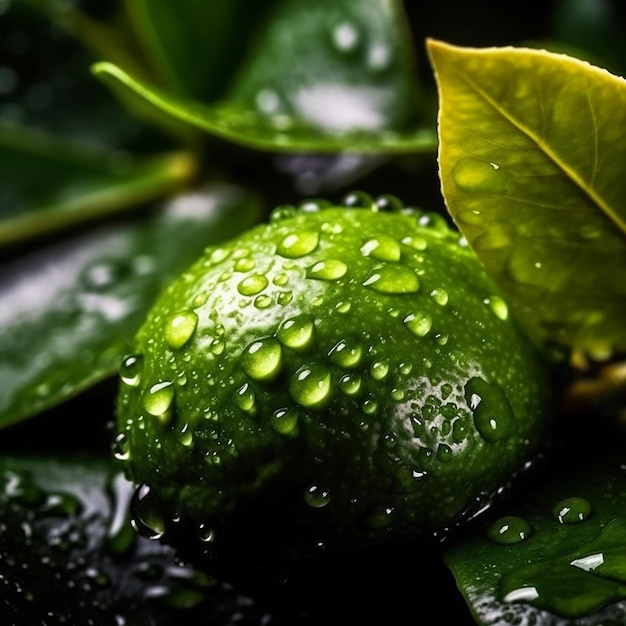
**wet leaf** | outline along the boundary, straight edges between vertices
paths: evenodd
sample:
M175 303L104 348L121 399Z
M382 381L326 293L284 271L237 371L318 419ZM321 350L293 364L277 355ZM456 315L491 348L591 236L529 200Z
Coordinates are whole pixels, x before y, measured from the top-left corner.
M593 626L624 623L626 619L626 532L624 467L619 449L601 459L576 454L554 465L545 478L530 487L526 494L483 519L460 540L446 549L444 558L479 625L514 623L523 626L552 626L570 624Z
M76 142L18 126L0 126L0 164L4 176L0 196L2 203L0 210L0 246L15 245L35 236L46 235L122 211L173 192L187 182L196 170L193 156L182 152L172 153L149 158L137 159L125 152Z
M234 188L217 186L173 198L158 214L100 228L40 250L27 257L3 265L0 271L0 344L3 348L0 363L0 426L7 426L63 401L116 371L121 357L128 351L135 331L159 290L198 256L205 246L228 238L254 223L259 217L258 204L253 198Z
M448 210L493 277L507 290L516 311L534 333L567 345L572 345L601 356L626 346L626 330L622 322L626 308L626 283L621 279L626 269L626 179L621 168L626 158L626 81L603 70L568 56L524 48L461 48L431 40L428 45L440 92L439 133L439 163L442 188Z
M248 623L261 623L270 616L265 608L228 584L220 583L177 559L173 549L161 543L139 536L131 526L130 509L133 487L108 460L52 456L2 455L0 461L0 586L1 591L0 618L3 624L21 626L88 624L95 626L138 624L146 626L172 626L183 623L189 626L232 624L234 614Z
M241 0L179 0L174 3L169 0L127 0L125 4L127 15L146 56L150 61L159 82L174 92L205 102L213 100L222 94L245 50L240 42L248 40L251 31L274 1L248 4ZM116 59L108 53L104 58L116 63ZM133 66L120 64L128 70Z
M136 80L120 68L107 62L101 62L94 66L94 74L109 83L115 89L123 88L129 90L164 113L185 122L219 138L253 149L278 152L345 152L386 154L435 151L436 143L434 131L422 128L417 130L402 132L386 131L382 133L356 130L340 133L328 131L322 132L316 127L297 117L285 116L270 117L231 102L208 105L179 97Z

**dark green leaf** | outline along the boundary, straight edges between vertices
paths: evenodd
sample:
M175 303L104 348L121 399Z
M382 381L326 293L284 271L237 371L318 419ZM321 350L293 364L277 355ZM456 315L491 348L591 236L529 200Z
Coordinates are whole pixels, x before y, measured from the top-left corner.
M69 397L115 372L121 357L129 350L134 333L157 293L165 283L195 259L207 245L227 239L256 221L259 216L257 203L237 189L216 187L201 190L173 199L154 217L137 217L135 221L102 228L57 245L51 246L17 262L5 263L0 272L0 342L2 357L0 361L0 426L5 426L28 417Z
M515 623L520 625L551 626L559 624L575 624L590 626L626 623L626 491L624 487L623 456L619 450L601 460L589 461L584 451L554 466L549 479L531 487L526 496L499 510L501 518L492 514L473 529L467 537L448 548L444 555L462 593L479 624Z
M195 626L232 624L235 615L249 623L262 623L268 616L267 610L229 585L213 580L194 568L178 561L172 548L138 535L130 524L130 510L133 487L106 460L18 456L0 456L0 578L2 582L1 623L8 626L75 625L110 626L122 624L149 626Z
M24 128L0 125L0 166L3 172L4 180L0 193L0 247L21 242L27 238L88 222L102 216L126 210L130 207L171 193L188 181L195 171L195 164L192 156L181 152L137 160L128 153L81 144Z
M280 152L349 152L386 154L416 152L433 152L436 146L435 130L428 128L401 132L392 130L380 131L353 130L339 133L329 130L323 131L301 118L283 115L269 116L258 111L249 109L231 102L206 105L168 93L136 80L120 68L107 62L100 62L93 67L95 75L110 84L114 89L125 88L166 114L228 141L255 149Z
M256 111L274 121L296 119L326 134L360 131L371 134L415 129L427 112L429 128L434 119L425 109L417 83L415 51L403 11L402 3L396 0L366 0L356 3L351 0L283 0L272 14L265 28L258 31L249 55L228 94L229 101L251 111Z
M430 40L429 48L440 91L439 131L440 135L439 162L443 193L449 211L488 270L508 293L518 314L533 332L601 356L626 347L626 283L621 279L626 271L626 178L622 173L626 155L626 81L608 72L568 56L524 48L460 48Z
M153 66L161 84L178 93L206 103L222 95L225 86L245 51L241 43L247 40L251 28L273 2L247 3L243 0L176 0L128 0L126 4L127 12L137 36ZM109 61L116 62L115 57L108 54L104 57ZM129 72L131 66L122 64Z

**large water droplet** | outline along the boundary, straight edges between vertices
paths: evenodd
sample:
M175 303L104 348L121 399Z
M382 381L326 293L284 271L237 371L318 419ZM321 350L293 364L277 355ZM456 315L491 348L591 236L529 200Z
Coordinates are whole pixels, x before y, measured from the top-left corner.
M143 356L138 354L136 355L129 355L124 358L121 364L119 372L121 380L125 384L134 387L138 386L141 381L141 376L143 369Z
M304 493L304 501L310 506L314 508L322 508L328 505L330 501L330 492L327 490L315 484L307 488Z
M488 382L482 378L474 377L469 380L465 386L465 397L468 404L473 413L473 421L477 431L486 442L494 442L502 440L510 436L514 428L514 415L504 391L498 384Z
M349 368L356 367L361 361L363 353L363 348L360 343L350 339L341 340L329 351L328 356L333 363L344 368Z
M332 389L330 372L326 366L320 363L314 363L304 366L297 370L291 379L289 386L289 391L293 399L301 406L314 408L322 405L330 398Z
M584 522L589 518L592 512L591 504L585 499L578 497L571 497L563 500L556 504L553 510L553 516L562 524L570 524Z
M151 415L156 417L165 418L173 402L175 390L172 381L162 381L151 386L143 396L143 404L146 411Z
M370 367L370 373L371 377L375 380L380 381L386 378L389 372L389 365L387 361L382 360L380 361L374 361Z
M343 261L336 259L328 259L318 262L306 270L306 276L309 278L324 280L337 280L341 278L346 274L348 267Z
M431 291L430 295L435 301L435 302L441 306L445 306L448 302L449 298L447 291L441 288L436 288Z
M287 347L294 349L301 350L309 348L313 342L314 332L314 318L308 314L304 314L287 320L282 322L277 331L276 335L279 341Z
M459 160L453 168L452 175L454 181L458 187L464 191L472 193L480 193L488 192L493 195L499 193L505 193L507 189L507 185L506 176L503 170L495 163L473 157L466 157Z
M197 314L191 311L182 311L173 315L167 322L165 328L165 339L169 346L174 349L179 349L187 343L193 334L197 326L198 320Z
M418 291L420 283L418 278L414 271L403 265L375 265L369 272L362 285L380 293L391 293L395 294L410 293L414 293Z
M281 408L274 412L271 419L271 426L277 433L285 435L293 434L296 429L298 421L298 412L293 408Z
M362 380L360 376L356 374L346 374L340 378L339 383L339 387L341 391L345 394L349 396L354 396L358 394L361 388Z
M132 497L130 504L131 523L134 529L142 536L154 540L159 539L165 534L165 520L160 501L148 485L142 483L135 491Z
M428 314L419 312L410 314L403 320L409 330L417 337L425 337L430 332L432 325L432 319Z
M527 521L520 517L516 516L505 516L495 521L489 528L487 532L489 538L496 543L508 545L519 543L527 539L532 534L532 530Z
M485 304L486 303L497 318L504 321L508 318L509 311L508 310L508 305L504 299L497 295L492 295L485 300Z
M244 411L251 413L255 412L256 404L256 398L253 390L249 383L245 383L237 389L234 400L236 405Z
M315 231L307 230L302 229L291 233L285 236L277 246L276 252L280 255L287 258L299 258L314 251L317 247L319 243L319 233Z
M365 256L373 258L382 261L399 261L401 257L401 249L397 240L387 235L379 235L366 241L361 248L361 253Z
M267 337L255 341L249 344L242 353L241 360L241 367L247 375L256 380L263 381L269 381L274 379L279 373L281 369L283 358L281 345L278 340L272 337Z
M237 289L241 295L248 296L252 296L258 294L266 288L268 284L268 280L266 276L262 274L253 274L255 275L248 276L239 282Z
M130 448L128 436L125 432L119 432L114 438L112 444L112 452L115 459L122 461L127 461L130 457Z

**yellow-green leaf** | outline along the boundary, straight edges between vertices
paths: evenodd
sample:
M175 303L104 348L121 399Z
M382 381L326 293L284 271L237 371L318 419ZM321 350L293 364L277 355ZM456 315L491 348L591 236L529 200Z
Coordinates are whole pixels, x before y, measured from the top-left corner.
M599 355L626 348L626 282L622 280L626 269L626 81L602 69L566 55L528 48L462 48L431 40L427 44L439 90L439 164L442 189L449 212L491 274L508 293L519 315L537 335Z

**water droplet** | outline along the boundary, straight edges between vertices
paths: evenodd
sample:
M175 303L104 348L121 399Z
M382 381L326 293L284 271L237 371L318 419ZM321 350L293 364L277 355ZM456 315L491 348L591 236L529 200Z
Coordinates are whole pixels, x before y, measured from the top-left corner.
M505 516L495 521L489 528L487 532L489 538L494 542L499 544L510 545L519 543L530 537L532 530L527 521L520 517L516 516Z
M314 484L307 488L304 493L304 501L310 506L314 508L322 508L328 505L330 501L330 493L328 490L324 489L319 486Z
M275 222L283 220L288 218L292 218L297 212L296 206L290 205L286 205L277 205L271 212L269 218L269 222Z
M370 370L370 374L374 380L380 381L386 378L389 372L389 365L387 361L376 361L371 364Z
M286 235L277 246L276 252L280 255L287 258L298 258L306 255L314 251L317 247L319 243L319 233L311 230L298 230Z
M372 196L366 192L357 190L355 190L345 195L342 200L343 205L350 208L362 208L373 209L375 205Z
M363 348L361 344L353 340L347 339L342 339L329 351L328 356L333 363L341 367L348 368L356 367L361 361L363 353Z
M314 320L312 316L305 314L283 321L277 331L276 335L279 341L287 347L294 349L301 350L309 348L312 344L314 336Z
M553 516L562 524L570 524L584 522L589 518L592 512L591 504L585 499L578 497L571 497L558 502L553 509Z
M418 251L423 251L427 249L428 245L428 241L424 237L416 236L407 236L401 240L401 243L410 247Z
M251 413L255 411L256 405L256 400L254 391L249 383L245 383L237 389L234 400L237 405L244 411Z
M490 307L491 311L495 314L498 319L505 321L508 317L509 312L508 310L508 306L504 299L496 295L492 295L485 300L485 303Z
M189 424L185 423L181 428L178 434L178 437L181 444L186 447L189 447L193 445L193 432Z
M307 269L306 276L309 278L324 280L337 280L341 278L346 274L348 267L343 261L336 259L328 259L315 263L314 265Z
M475 428L484 440L491 443L502 440L509 437L514 427L515 418L505 393L501 387L494 383L489 383L482 378L474 377L465 384L465 397L468 404L473 413L473 420Z
M268 308L273 304L273 300L271 296L265 294L261 294L255 298L254 303L254 307L260 310L263 310Z
M392 237L385 235L379 235L374 238L368 239L361 247L361 253L365 256L374 258L381 261L399 261L401 256L401 249L399 243Z
M356 374L346 374L340 378L339 383L339 387L341 391L345 394L349 396L354 396L358 394L361 388L362 380L360 376Z
M272 337L267 337L252 342L243 350L241 358L241 367L247 375L256 380L263 381L269 381L274 379L279 373L281 369L283 358L281 345L278 340Z
M191 311L182 311L173 315L167 322L165 329L165 340L172 349L178 349L185 345L189 340L197 327L198 319L197 314Z
M454 453L452 449L449 445L442 443L437 446L437 453L436 451L437 460L444 463L451 461L454 457Z
M364 401L361 407L362 412L367 415L375 415L378 409L378 404L376 400L370 398Z
M330 372L325 365L318 363L313 363L299 368L293 376L289 385L289 391L293 399L300 405L304 407L319 407L329 399L331 395L331 377Z
M414 271L403 265L375 265L369 272L362 285L380 293L390 293L397 294L418 292L420 282Z
M141 376L143 369L143 356L138 354L136 355L127 355L122 361L119 372L121 380L123 383L129 386L135 387L139 385L141 381Z
M375 201L375 205L377 210L383 212L400 212L404 210L405 206L402 200L396 196L392 194L383 194L376 197Z
M257 295L267 287L269 281L265 275L259 274L253 274L255 275L248 276L239 282L237 289L240 294L246 296L250 296Z
M238 272L248 272L254 269L256 265L256 263L254 259L250 257L244 257L236 260L234 266L234 270Z
M431 291L430 295L435 301L435 302L441 306L445 306L448 302L449 298L448 293L444 289L436 288Z
M292 434L294 433L298 422L298 412L293 408L281 408L274 412L271 419L271 426L277 433L285 435Z
M130 503L131 523L134 529L142 536L154 540L159 539L165 534L165 521L161 505L159 500L148 485L142 484L135 490Z
M226 259L231 254L231 250L226 248L222 248L218 247L211 250L209 254L207 260L209 265L215 265L220 263Z
M332 30L331 36L334 47L339 51L343 53L348 53L354 51L358 46L361 39L359 29L352 23L345 21L336 25Z
M464 191L471 193L476 193L489 192L491 195L502 194L507 191L507 185L506 174L497 164L484 160L472 157L466 157L459 160L453 168L452 175L454 181L458 187Z
M390 395L393 400L397 402L401 402L405 397L405 391L399 388L393 388L390 393Z
M206 523L199 523L197 531L197 535L200 541L204 543L210 543L214 541L216 534L214 528L210 525Z
M335 306L335 310L339 313L343 314L348 313L351 309L351 302L349 301L338 301Z
M404 320L404 322L409 330L417 337L425 337L430 332L432 325L432 319L427 313L413 313L407 316Z
M114 458L120 461L127 461L130 457L130 444L128 436L125 432L119 432L114 438L112 444L112 451Z
M165 417L173 402L174 396L174 387L171 381L162 381L151 386L143 398L143 404L146 411L151 415L162 418Z
M293 293L290 291L286 291L284 292L280 292L277 297L277 303L282 306L285 306L289 304L293 299Z

